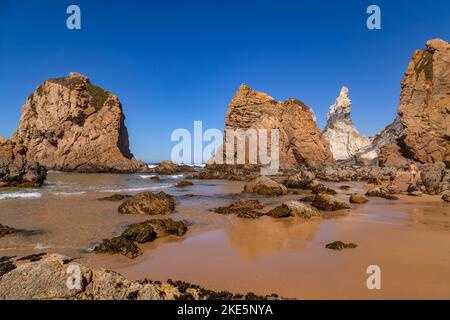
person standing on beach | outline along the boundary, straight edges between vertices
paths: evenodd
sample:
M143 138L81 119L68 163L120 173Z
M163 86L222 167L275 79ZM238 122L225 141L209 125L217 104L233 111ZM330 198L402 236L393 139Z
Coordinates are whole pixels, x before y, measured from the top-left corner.
M418 171L417 167L413 161L412 160L409 166L410 178L410 183L414 186L416 186L417 180Z

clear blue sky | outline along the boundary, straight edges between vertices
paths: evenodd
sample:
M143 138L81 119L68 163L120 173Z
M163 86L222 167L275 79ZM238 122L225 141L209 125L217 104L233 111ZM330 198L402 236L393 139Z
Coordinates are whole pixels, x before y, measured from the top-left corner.
M140 160L155 161L169 158L173 144L170 140L171 131L177 128L193 129L193 120L202 120L206 128L223 128L227 105L240 84L245 82L255 89L266 92L280 100L294 96L315 110L320 128L324 126L326 114L343 84L348 86L353 104L353 118L360 132L371 135L394 119L399 99L401 79L414 50L424 48L426 40L437 37L450 41L450 1L416 1L412 0L378 1L353 0L329 1L200 0L182 1L80 1L38 1L0 0L0 134L9 137L17 127L21 107L30 93L47 78L65 76L70 71L77 71L90 77L93 82L118 95L124 107L132 151ZM80 5L82 13L82 31L69 31L66 27L66 7L71 4ZM382 12L382 29L371 31L366 28L366 7L371 4L380 5Z

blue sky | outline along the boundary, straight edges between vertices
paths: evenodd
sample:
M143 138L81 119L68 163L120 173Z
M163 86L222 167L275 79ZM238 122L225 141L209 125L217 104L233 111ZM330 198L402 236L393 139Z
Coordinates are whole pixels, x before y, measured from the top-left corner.
M371 136L395 118L399 99L401 79L414 50L424 48L426 40L438 37L450 41L450 5L448 1L416 1L412 0L380 1L351 0L333 1L196 0L186 1L79 1L36 1L0 0L0 135L11 136L17 126L21 108L29 94L47 78L64 76L73 70L91 77L92 82L118 95L124 107L132 151L140 160L155 161L170 158L172 131L177 128L193 129L193 120L202 120L205 128L223 128L227 105L242 82L257 90L266 92L278 100L295 97L303 101L315 111L320 128L324 127L326 114L343 84L348 86L353 104L352 114L358 130ZM82 30L71 31L66 28L66 7L71 4L79 4L82 14ZM380 5L382 15L382 30L366 29L366 8L371 4Z

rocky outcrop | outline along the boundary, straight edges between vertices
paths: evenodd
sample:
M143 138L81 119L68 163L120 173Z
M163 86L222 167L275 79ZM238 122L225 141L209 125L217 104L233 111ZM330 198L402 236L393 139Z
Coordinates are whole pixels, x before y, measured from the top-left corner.
M249 181L244 187L244 191L242 192L249 193L253 193L262 195L275 196L286 195L288 192L287 188L283 185L270 178L266 176L261 176Z
M129 149L128 133L124 123L125 117L118 97L103 89L91 83L88 78L77 73L70 73L69 77L49 79L42 84L28 98L22 110L19 126L11 140L27 147L26 160L35 161L50 169L66 171L91 172L114 172L125 173L138 171L144 168L144 164L134 158Z
M8 140L0 136L0 187L38 187L42 185L46 178L47 172L44 167L35 162L27 160L26 154L28 150L23 146Z
M169 280L165 282L148 280L138 281L131 281L112 271L101 269L92 269L65 256L57 254L46 255L44 254L35 259L13 258L4 257L0 259L0 300L129 300L187 300L252 299L278 299L277 294L263 297L252 294L242 295L224 291L216 292L199 287L185 282Z
M195 168L191 166L187 165L182 165L184 164L179 165L171 161L164 161L160 163L155 167L146 169L145 172L166 175L170 175L188 172L196 172Z
M396 177L397 169L393 167L376 167L372 166L356 167L345 166L331 165L323 166L315 170L316 177L321 180L338 182L339 181L370 181L377 180L381 181L385 180L389 180L390 177Z
M423 163L444 162L448 168L450 164L450 117L450 43L439 39L427 41L427 49L415 51L401 83L402 88L398 110L398 116L393 123L388 126L375 136L371 144L355 156L356 161L363 164L379 164L383 166L403 166L407 164L407 160L411 159Z
M344 87L340 90L340 94L335 103L330 108L327 117L327 124L322 134L329 146L335 160L345 160L351 157L364 147L368 146L371 142L369 138L359 133L354 126L350 113L351 107L351 101L348 96L348 88Z
M265 93L255 91L243 83L235 94L228 108L225 121L225 129L235 130L240 129L244 130L255 129L257 133L264 132L259 129L265 129L268 136L269 156L272 149L270 135L271 129L279 129L279 162L280 168L295 168L301 165L314 166L324 163L331 163L333 159L330 149L322 137L316 123L315 116L312 110L299 100L291 98L281 102L277 101ZM217 159L221 157L226 158L226 146L219 150L214 160L219 163ZM247 148L246 155L241 159L245 159L245 163L250 163ZM237 165L237 153L235 147L233 161ZM265 165L258 160L256 167ZM227 162L227 166L232 164Z
M120 205L118 210L122 214L134 214L153 215L166 214L174 211L175 207L175 198L172 196L164 192L154 193L147 191L138 194L127 200Z

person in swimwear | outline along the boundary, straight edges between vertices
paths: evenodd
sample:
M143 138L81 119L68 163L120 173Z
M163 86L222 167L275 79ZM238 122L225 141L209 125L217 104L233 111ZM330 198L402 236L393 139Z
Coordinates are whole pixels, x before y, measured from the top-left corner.
M418 171L417 167L413 161L412 161L409 166L410 179L410 183L414 186L416 186L417 180Z

